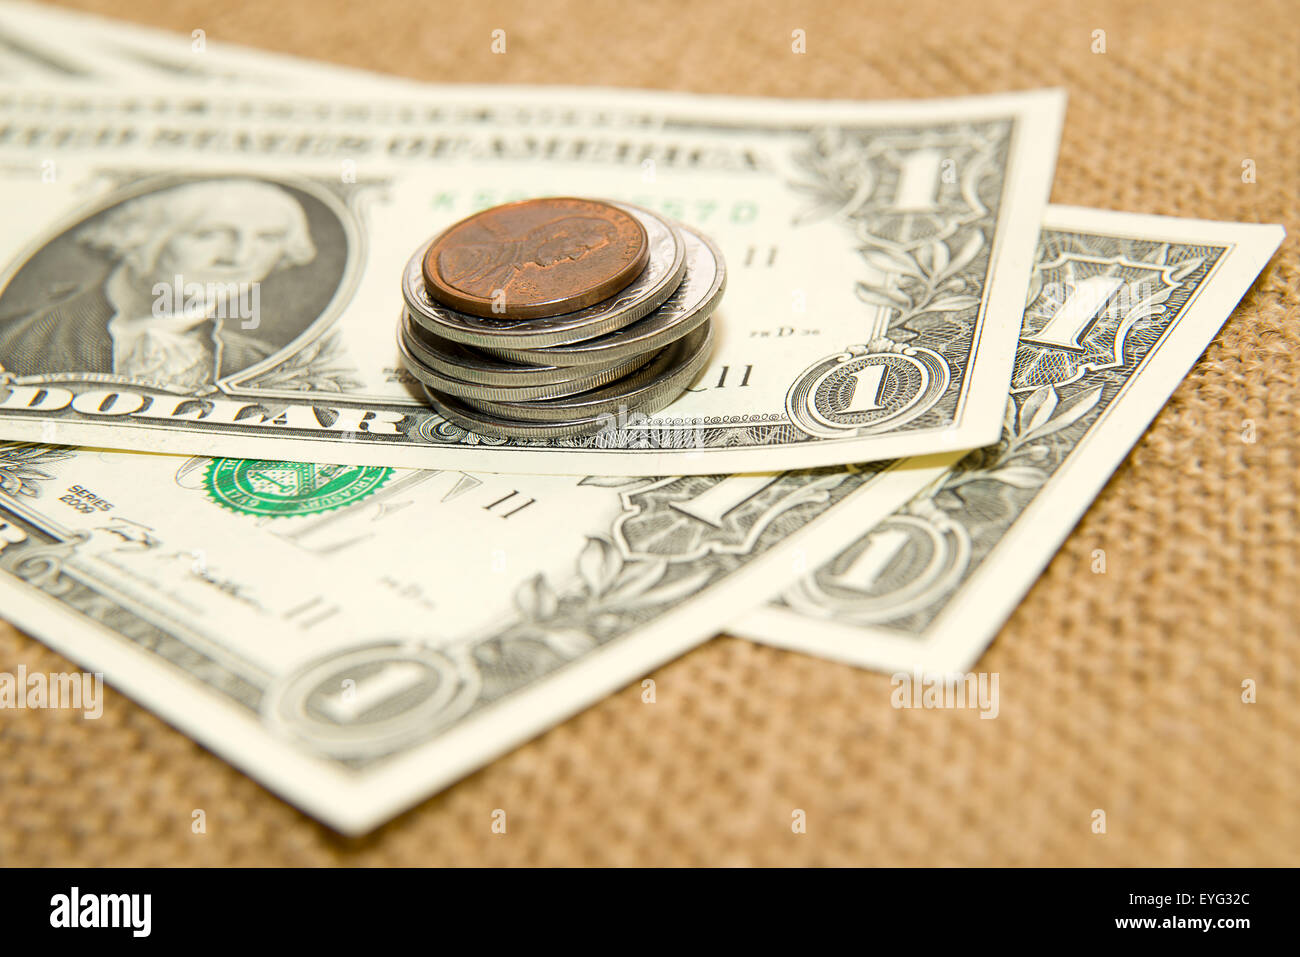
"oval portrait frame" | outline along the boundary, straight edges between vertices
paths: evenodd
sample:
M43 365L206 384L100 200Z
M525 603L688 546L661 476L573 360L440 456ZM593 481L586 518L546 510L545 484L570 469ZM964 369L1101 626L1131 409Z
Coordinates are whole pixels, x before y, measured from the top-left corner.
M133 199L179 186L213 180L240 179L259 181L310 197L324 208L338 225L343 239L342 266L331 294L318 313L292 339L259 362L214 380L211 387L200 393L253 394L271 397L301 397L302 392L282 389L257 389L254 380L326 334L356 293L368 245L350 195L346 200L317 179L250 169L222 167L181 173L173 172L122 170L97 170L87 178L113 178L120 182L56 219L35 238L18 250L0 272L0 295L7 291L16 277L48 246L96 217ZM113 373L87 372L59 372L40 375L12 376L15 383L76 381L139 385L188 395L194 391Z

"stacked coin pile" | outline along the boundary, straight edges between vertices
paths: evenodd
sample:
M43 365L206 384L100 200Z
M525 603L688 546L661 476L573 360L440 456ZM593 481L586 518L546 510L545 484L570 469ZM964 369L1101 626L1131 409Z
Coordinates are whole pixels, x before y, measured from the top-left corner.
M430 403L450 421L481 435L527 438L567 437L595 432L632 412L651 414L677 398L707 363L712 344L711 316L725 288L724 259L710 240L688 228L634 205L575 198L546 198L496 206L460 221L418 249L403 274L404 310L397 339L405 368L419 380Z

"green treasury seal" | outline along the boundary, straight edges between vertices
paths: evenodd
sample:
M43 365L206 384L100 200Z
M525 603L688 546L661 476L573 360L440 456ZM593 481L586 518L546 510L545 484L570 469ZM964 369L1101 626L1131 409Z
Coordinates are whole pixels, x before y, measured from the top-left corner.
M249 515L281 517L319 513L344 507L367 497L381 487L393 473L393 468L301 463L297 462L231 458L217 458L210 462L205 473L205 484L209 498L226 508Z

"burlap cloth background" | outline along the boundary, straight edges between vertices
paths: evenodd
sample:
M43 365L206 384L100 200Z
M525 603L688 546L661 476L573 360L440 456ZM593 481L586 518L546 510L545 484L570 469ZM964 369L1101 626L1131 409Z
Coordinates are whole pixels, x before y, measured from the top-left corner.
M1061 84L1071 96L1053 201L1153 213L1287 224L1292 236L1010 620L978 667L1001 674L1001 715L892 710L887 677L724 637L656 672L658 702L646 706L634 684L359 841L342 840L111 689L100 722L60 712L0 712L0 861L15 864L1300 864L1300 654L1300 517L1297 513L1300 382L1300 5L1284 2L953 3L592 5L578 2L421 4L237 0L221 2L79 0L73 5L162 27L432 81L598 84L776 96L872 98L942 96ZM8 626L0 626L0 670L63 671L71 665ZM507 29L508 54L489 54L490 30ZM508 810L508 834L490 833L494 808ZM807 55L790 53L792 29L807 30ZM207 834L190 833L192 809L207 810ZM1091 574L1092 549L1106 549L1108 573ZM1257 680L1258 703L1241 703L1242 679ZM793 808L807 811L807 834L791 833ZM1256 160L1258 183L1240 182L1244 158ZM1108 833L1092 834L1091 812L1106 810ZM1090 53L1093 30L1107 31L1107 53ZM1244 419L1256 422L1257 442L1241 441Z

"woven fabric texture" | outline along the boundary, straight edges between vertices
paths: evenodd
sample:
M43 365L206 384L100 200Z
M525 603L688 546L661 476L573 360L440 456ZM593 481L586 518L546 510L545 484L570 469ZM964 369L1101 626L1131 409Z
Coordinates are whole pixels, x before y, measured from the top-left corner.
M593 84L723 93L866 99L945 96L1061 85L1070 99L1053 201L1171 215L1287 224L1291 236L977 665L1000 675L1001 715L891 709L888 677L722 637L656 672L657 703L645 704L635 683L360 840L341 839L110 688L101 721L53 711L0 712L0 862L8 864L405 864L906 864L1251 865L1300 863L1300 673L1296 641L1300 610L1300 304L1300 12L1292 2L949 2L592 4L576 2L424 4L233 0L76 0L77 7L191 34L437 82ZM8 625L0 625L0 671L63 671L73 666ZM508 53L490 53L491 30L507 30ZM791 53L792 30L806 30L807 54ZM207 833L191 834L192 810L206 811ZM1242 703L1242 680L1257 682L1257 703ZM507 833L492 832L493 810L507 810ZM1107 551L1106 573L1091 572L1095 548ZM1092 833L1093 810L1106 811L1107 833ZM793 810L806 812L807 833L792 833ZM1092 53L1094 30L1106 30L1106 53ZM1255 161L1257 182L1242 183L1243 160Z

